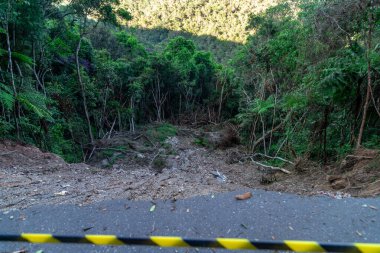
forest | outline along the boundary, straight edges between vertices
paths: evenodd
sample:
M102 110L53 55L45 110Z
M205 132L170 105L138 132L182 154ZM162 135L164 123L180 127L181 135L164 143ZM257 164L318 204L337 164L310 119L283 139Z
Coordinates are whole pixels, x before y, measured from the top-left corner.
M380 2L372 0L284 0L268 6L269 1L177 1L130 1L108 0L0 0L0 139L9 139L30 144L59 155L69 162L85 161L95 141L113 132L134 131L141 126L155 122L179 125L198 126L228 122L237 129L241 143L250 151L292 160L302 157L322 163L333 161L360 147L380 149ZM151 47L139 37L139 28L188 33L192 36L172 36ZM212 45L193 39L201 36L213 36ZM218 45L223 45L222 50L234 52L226 57L218 55ZM168 18L168 11L176 14Z

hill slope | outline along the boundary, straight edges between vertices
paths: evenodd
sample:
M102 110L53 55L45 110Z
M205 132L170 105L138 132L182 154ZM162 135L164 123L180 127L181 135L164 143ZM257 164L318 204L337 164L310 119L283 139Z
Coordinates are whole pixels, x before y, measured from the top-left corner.
M141 40L147 44L155 45L159 42L165 42L168 38L180 35L194 39L200 48L213 51L219 59L225 60L229 58L233 50L240 44L244 43L250 33L245 28L248 22L250 14L254 13L258 13L273 5L275 1L263 0L181 0L177 1L169 0L123 0L123 6L127 8L133 16L133 20L128 23L129 27L135 28L136 34ZM220 40L225 43L219 43Z

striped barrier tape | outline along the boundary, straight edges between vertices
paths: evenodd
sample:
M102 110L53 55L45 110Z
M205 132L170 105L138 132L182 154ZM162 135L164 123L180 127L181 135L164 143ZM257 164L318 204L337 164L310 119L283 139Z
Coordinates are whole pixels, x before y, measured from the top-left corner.
M63 236L48 234L23 233L19 235L0 235L0 242L4 241L36 243L76 243L102 245L139 245L165 247L171 247L218 248L230 250L279 250L299 252L334 252L357 253L380 253L380 243L322 243L314 241L298 241L294 240L276 241L251 241L247 239L237 238L196 239L185 239L180 237L158 236L152 236L144 238L136 238L120 237L113 235L95 235L73 236Z

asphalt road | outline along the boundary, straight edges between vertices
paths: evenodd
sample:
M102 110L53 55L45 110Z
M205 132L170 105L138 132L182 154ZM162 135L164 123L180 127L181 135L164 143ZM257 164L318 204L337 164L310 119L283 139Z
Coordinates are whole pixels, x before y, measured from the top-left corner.
M316 197L302 196L257 190L253 190L253 196L250 200L240 201L235 200L234 196L245 191L198 197L174 202L168 201L156 201L156 207L154 211L150 211L152 205L151 201L130 201L126 200L108 201L80 207L71 205L41 206L26 209L0 213L0 234L11 234L24 232L35 233L50 233L64 235L102 234L112 234L141 237L153 235L169 235L193 238L236 237L267 240L312 240L328 242L380 242L380 198L370 199L349 198L341 199L335 199L328 197ZM59 244L53 245L35 245L20 243L0 243L0 253L16 251L22 249L26 249L28 253L34 253L40 249L45 253L141 252L228 252L223 250L199 249L166 249L137 246L122 246L114 247L104 246Z

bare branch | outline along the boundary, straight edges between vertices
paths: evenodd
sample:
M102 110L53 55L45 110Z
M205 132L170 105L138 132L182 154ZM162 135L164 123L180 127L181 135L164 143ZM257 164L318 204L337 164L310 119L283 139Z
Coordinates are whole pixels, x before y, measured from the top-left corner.
M276 171L278 171L282 172L286 174L291 174L291 172L285 169L278 167L277 167L266 165L256 161L251 157L251 161L255 164L262 167Z
M294 163L290 161L283 158L277 156L273 157L265 154L259 153L255 153L254 156L261 156L271 159L276 159L284 162L289 163L293 165L294 165Z

